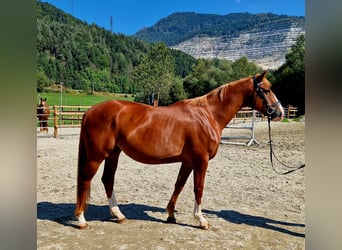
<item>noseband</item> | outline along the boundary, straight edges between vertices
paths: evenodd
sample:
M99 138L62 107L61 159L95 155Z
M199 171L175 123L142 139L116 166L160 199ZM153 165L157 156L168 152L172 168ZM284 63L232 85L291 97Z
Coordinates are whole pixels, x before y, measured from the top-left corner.
M264 93L269 93L270 91L271 90L267 90L261 87L260 86L262 82L260 82L258 83L255 76L254 75L253 80L254 85L257 95L260 96L262 98L266 109L266 113L268 117L277 116L277 114L275 114L276 110L276 107L280 105L280 103L281 102L277 101L271 104L269 104L269 101L267 97L266 99L266 94Z

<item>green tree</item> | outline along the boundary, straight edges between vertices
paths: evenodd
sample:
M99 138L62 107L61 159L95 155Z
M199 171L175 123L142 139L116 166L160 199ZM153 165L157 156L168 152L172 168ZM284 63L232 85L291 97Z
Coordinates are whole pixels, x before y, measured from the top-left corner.
M211 65L209 60L203 59L198 59L195 65L193 66L192 73L185 78L184 81L184 87L185 91L190 98L196 97L204 94L208 92L209 82L208 74L207 73Z
M130 78L133 68L139 64L143 55L148 51L150 45L140 40L120 34L114 34L99 27L94 24L90 25L75 18L67 14L48 3L37 1L37 71L38 81L37 91L42 91L52 85L63 82L65 87L81 89L87 91L91 91L93 85L96 91L124 92L135 93L135 89Z
M300 35L295 44L291 47L290 51L286 55L286 61L274 74L275 80L273 84L273 90L276 94L284 106L291 105L295 106L299 108L299 115L304 114L305 112L305 39L304 35Z
M166 103L169 104L174 103L180 100L186 99L187 97L187 95L183 87L183 81L181 78L177 77L175 77L175 78L169 92L168 98Z
M190 74L193 66L195 64L196 60L195 58L190 55L183 52L179 50L173 49L171 49L171 53L172 55L175 59L175 72L176 76L183 78Z
M233 62L226 60L214 59L210 60L202 59L197 60L195 65L191 74L187 76L184 80L184 88L186 92L189 97L196 97L205 94L215 88L219 86L228 82L252 75L261 70L253 63L248 61L247 57L243 57Z
M137 93L136 97L136 101L144 102L148 102L150 104L156 103L158 106L159 101L162 96L167 96L169 92L175 77L175 62L172 56L170 51L164 43L157 43L152 46L150 51L143 57L142 61L136 68L133 73L133 78L136 84L139 85L140 93Z
M249 62L247 57L243 56L235 61L232 65L233 74L232 75L233 80L237 80L248 76L253 75L259 71L260 71L260 69L257 65L252 62Z

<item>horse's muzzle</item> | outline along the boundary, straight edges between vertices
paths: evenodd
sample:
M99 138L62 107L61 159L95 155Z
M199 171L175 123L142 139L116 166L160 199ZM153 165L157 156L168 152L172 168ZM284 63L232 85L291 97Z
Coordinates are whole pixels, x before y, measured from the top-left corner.
M270 106L268 104L266 108L266 113L269 118L273 121L281 121L283 118L284 114L283 109L280 103L281 102L277 102Z
M281 121L283 118L283 114L282 112L278 110L274 110L270 115L271 120L274 121Z

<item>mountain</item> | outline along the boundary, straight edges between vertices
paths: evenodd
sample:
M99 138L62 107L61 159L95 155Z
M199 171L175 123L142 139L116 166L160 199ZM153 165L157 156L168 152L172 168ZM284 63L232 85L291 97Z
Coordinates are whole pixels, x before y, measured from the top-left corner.
M248 59L265 68L279 68L285 61L285 54L295 42L300 34L305 34L304 27L305 19L302 17L279 15L268 13L262 14L236 13L224 15L204 14L200 14L192 12L178 12L160 20L154 25L148 28L144 28L132 36L148 42L153 42L162 41L172 48L178 49L197 58L213 58L226 59L234 61L245 55Z

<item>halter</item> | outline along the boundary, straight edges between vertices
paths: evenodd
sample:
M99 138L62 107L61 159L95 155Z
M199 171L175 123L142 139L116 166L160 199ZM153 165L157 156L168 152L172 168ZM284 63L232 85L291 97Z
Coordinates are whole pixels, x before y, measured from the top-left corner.
M266 89L265 89L259 86L263 83L261 82L258 83L255 76L253 76L253 80L254 86L256 90L257 95L261 97L262 98L266 109L266 113L268 117L271 117L276 111L276 106L279 106L281 102L277 101L271 104L269 104L268 97L267 99L265 93L269 93L271 91Z

